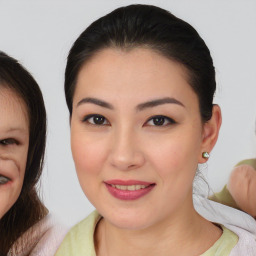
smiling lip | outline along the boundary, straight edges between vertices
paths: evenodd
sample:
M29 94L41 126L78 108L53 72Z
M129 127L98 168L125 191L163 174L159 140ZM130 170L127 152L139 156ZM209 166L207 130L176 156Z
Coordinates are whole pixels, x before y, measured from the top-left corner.
M135 200L140 198L147 194L153 189L156 184L142 181L132 180L125 181L121 180L109 180L104 182L107 188L111 195L118 199L125 200Z

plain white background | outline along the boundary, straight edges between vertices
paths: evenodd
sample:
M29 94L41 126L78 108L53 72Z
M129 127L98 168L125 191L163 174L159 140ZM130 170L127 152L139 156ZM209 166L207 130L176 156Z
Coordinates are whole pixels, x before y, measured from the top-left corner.
M85 1L5 0L0 0L0 49L19 60L33 75L41 87L45 100L48 116L48 136L46 160L42 182L43 199L49 210L67 225L72 225L87 215L93 208L87 200L80 188L76 175L70 148L69 123L69 117L65 101L63 89L64 72L67 54L73 42L90 23L101 16L120 6L136 3L144 3L157 5L164 8L193 25L203 38L210 49L216 69L218 90L214 101L222 107L223 123L218 142L207 165L202 168L212 189L217 192L227 182L230 171L235 164L242 159L256 156L255 122L256 116L256 69L255 65L256 55L256 37L255 33L256 23L256 0L194 0L130 1L126 0L90 1Z

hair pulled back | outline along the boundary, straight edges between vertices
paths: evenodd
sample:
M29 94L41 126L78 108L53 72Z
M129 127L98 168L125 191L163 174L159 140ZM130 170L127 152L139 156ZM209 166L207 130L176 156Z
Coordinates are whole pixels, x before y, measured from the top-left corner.
M210 119L212 114L213 98L216 88L215 75L215 71L210 53L205 43L194 28L184 21L176 17L169 12L161 8L149 5L132 5L119 8L93 22L77 39L71 49L68 56L65 74L65 92L67 105L72 116L72 110L73 98L78 74L82 66L99 51L105 48L119 48L125 50L141 47L151 49L168 58L181 64L186 68L188 75L188 82L198 97L201 117L204 122Z

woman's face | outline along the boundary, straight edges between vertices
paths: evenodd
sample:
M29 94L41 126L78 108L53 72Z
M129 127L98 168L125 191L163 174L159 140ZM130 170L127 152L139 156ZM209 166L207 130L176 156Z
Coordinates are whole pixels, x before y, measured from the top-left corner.
M191 213L192 203L192 185L198 162L202 161L204 130L200 116L198 99L188 83L185 69L180 65L150 50L137 48L130 51L124 51L116 49L106 49L101 51L82 67L79 74L73 101L73 111L71 121L71 146L78 177L82 188L87 197L105 219L114 225L122 228L139 229L151 226L168 218L174 218Z
M20 193L23 183L26 165L29 140L29 132L28 117L25 105L21 99L11 90L0 87L0 163L0 220L9 209L10 209L17 199Z

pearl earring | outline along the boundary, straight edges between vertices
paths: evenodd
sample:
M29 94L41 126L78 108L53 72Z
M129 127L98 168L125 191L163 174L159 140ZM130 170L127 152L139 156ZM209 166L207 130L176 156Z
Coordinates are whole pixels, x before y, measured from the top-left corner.
M208 159L210 156L208 152L203 152L202 155L203 158Z

